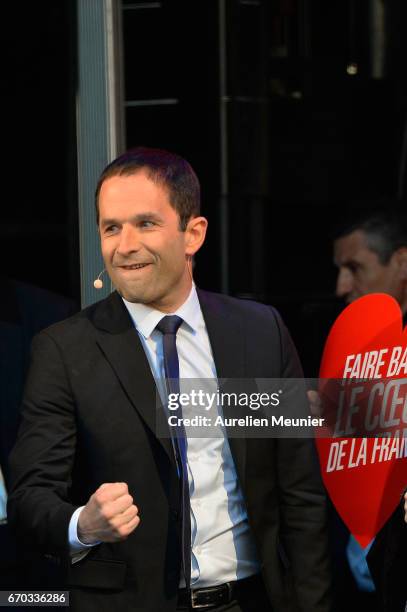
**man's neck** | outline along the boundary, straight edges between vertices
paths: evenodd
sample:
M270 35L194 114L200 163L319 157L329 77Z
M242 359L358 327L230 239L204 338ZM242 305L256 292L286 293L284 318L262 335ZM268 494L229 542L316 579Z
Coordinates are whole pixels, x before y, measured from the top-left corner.
M187 300L191 292L192 286L193 284L191 279L188 284L179 292L175 299L171 299L167 301L161 301L156 303L152 303L146 304L150 307L154 309L167 314L176 312Z

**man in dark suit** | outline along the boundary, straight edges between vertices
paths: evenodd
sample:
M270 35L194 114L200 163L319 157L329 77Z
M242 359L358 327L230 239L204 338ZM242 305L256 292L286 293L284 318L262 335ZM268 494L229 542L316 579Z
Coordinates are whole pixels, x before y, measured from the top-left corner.
M78 610L109 610L115 606L124 611L166 612L189 609L226 610L232 612L277 611L328 612L330 608L330 578L327 549L325 503L313 442L309 439L228 438L223 430L218 438L186 437L179 429L171 439L163 406L156 410L156 390L164 398L173 385L189 378L211 381L226 378L300 378L301 368L289 335L278 314L269 307L197 290L192 280L192 259L205 240L207 221L199 213L199 183L190 165L174 154L140 147L116 159L103 171L95 194L102 252L107 270L117 290L110 297L40 334L35 341L23 406L23 423L12 456L12 488L9 500L9 515L21 537L31 541L38 551L59 563L66 584L71 588L71 608ZM223 407L225 416L233 416L233 410Z
M400 306L405 325L407 314L407 220L404 214L389 211L366 214L341 227L334 244L334 256L338 271L336 294L349 303L362 296L372 293L387 293L396 299ZM371 611L390 612L404 612L407 599L407 588L405 578L407 570L407 548L406 544L407 528L402 519L401 503L392 516L371 544L371 548L362 550L355 540L351 539L348 531L337 516L334 517L334 539L336 546L335 572L339 577L338 599L340 599L338 610L349 609L351 598L355 611L367 606Z
M2 294L0 302L0 470L5 482L1 484L2 496L6 498L6 491L9 485L9 468L8 457L16 440L20 416L20 407L24 381L29 361L30 346L33 336L46 327L73 314L76 310L73 302L67 299L40 288L6 278L1 279ZM0 525L0 587L7 588L18 585L22 587L28 586L27 567L17 553L15 540L4 517Z

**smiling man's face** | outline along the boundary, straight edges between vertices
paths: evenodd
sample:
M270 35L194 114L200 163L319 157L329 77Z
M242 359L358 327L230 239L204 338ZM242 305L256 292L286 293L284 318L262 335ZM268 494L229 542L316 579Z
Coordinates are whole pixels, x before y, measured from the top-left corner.
M146 304L164 312L173 312L185 301L191 288L191 279L186 262L189 233L180 230L178 214L170 203L168 190L163 186L150 180L144 171L140 170L135 174L127 176L114 176L106 179L101 188L99 196L99 226L102 254L108 274L119 293L128 301Z

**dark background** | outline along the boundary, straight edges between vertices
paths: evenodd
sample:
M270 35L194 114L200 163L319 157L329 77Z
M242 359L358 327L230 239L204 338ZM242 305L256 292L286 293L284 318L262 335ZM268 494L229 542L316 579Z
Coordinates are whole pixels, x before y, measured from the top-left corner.
M231 294L275 304L285 317L303 354L306 348L301 328L311 322L320 331L327 328L338 308L334 296L335 276L331 252L332 230L346 212L379 207L402 207L405 202L406 169L403 154L407 115L407 3L403 0L385 0L383 63L379 78L373 76L372 54L379 44L370 27L371 0L226 0L225 29L220 35L218 0L176 0L141 2L123 1L123 33L125 88L126 145L158 146L178 152L190 161L202 181L203 211L210 221L208 242L197 258L196 279L201 287L218 291L226 289L220 272L224 261L221 246L228 234L228 259L227 290ZM77 212L75 99L77 78L76 6L74 0L44 0L39 3L6 3L2 6L3 112L2 138L3 176L1 239L2 274L58 292L80 302L79 261ZM226 45L227 99L223 102L227 119L227 191L221 192L220 47ZM221 225L221 201L228 203L228 221ZM357 74L349 75L346 68L356 63ZM131 106L131 101L150 101L146 106ZM161 105L151 101L164 99L170 102Z

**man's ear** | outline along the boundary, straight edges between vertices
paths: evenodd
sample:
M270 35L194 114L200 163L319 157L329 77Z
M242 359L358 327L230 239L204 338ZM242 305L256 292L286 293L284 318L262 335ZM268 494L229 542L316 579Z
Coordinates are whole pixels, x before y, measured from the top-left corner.
M192 217L188 222L185 232L185 254L191 258L201 247L205 239L208 223L207 218L200 216L198 217Z
M399 271L400 277L403 281L407 281L407 247L400 247L393 255L396 261Z

